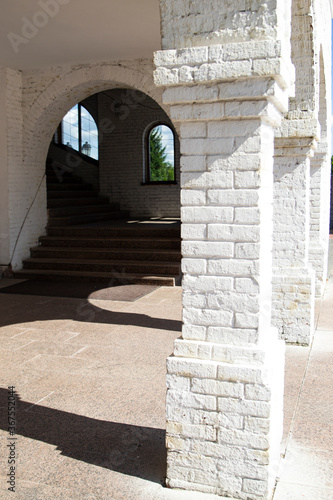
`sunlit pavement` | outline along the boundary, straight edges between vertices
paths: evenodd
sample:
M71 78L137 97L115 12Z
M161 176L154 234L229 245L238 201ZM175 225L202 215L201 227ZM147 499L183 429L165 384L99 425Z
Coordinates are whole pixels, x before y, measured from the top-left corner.
M172 352L174 339L180 335L181 319L181 288L162 287L133 302L72 299L0 294L0 338L1 342L0 389L1 422L0 439L1 453L0 498L39 499L67 499L194 500L218 498L210 495L165 489L162 485L165 473L165 359ZM324 300L317 302L316 331L313 343L310 347L286 346L285 421L282 451L285 455L282 461L274 500L331 500L333 496L333 322L333 270L331 253L330 271ZM8 386L14 386L16 391L15 440L16 463L15 495L7 490L8 421ZM13 283L1 279L0 287Z

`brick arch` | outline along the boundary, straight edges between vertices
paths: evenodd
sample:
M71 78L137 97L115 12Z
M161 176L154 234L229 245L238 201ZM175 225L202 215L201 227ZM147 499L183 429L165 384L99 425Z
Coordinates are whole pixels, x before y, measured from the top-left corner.
M26 127L25 142L25 147L42 157L44 161L51 138L57 126L65 114L78 102L98 92L114 88L131 88L145 93L157 102L168 115L168 108L162 104L162 91L154 86L153 78L135 70L119 65L96 65L83 68L74 69L61 77L54 79L27 110L25 116Z
M134 64L132 69L118 62L117 64L99 64L76 67L66 70L59 68L59 74L54 73L48 76L46 72L33 77L33 81L23 97L28 101L31 95L37 95L31 103L26 105L23 117L23 140L22 157L17 169L22 180L22 187L26 200L26 205L21 207L20 213L11 221L12 227L21 228L20 236L12 262L13 268L19 268L23 259L29 255L29 248L36 244L39 236L44 234L47 220L46 203L45 161L52 136L63 116L78 102L94 94L104 90L115 88L128 88L140 91L146 94L157 102L168 115L169 109L162 104L162 90L156 87L153 80L153 67L143 66L143 71L140 66Z

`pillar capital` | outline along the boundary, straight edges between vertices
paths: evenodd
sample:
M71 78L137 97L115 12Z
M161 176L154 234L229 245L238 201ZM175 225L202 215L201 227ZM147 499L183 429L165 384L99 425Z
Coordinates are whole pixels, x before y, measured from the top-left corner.
M314 153L317 147L317 138L313 137L279 137L275 138L275 157L296 157L300 158L309 157L309 158L314 156Z

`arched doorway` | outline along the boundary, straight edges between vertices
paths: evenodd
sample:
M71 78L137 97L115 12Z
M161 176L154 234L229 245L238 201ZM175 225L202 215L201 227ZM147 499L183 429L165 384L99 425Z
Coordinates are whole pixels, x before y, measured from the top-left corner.
M79 279L99 279L108 283L141 284L151 283L169 286L180 283L180 196L179 141L169 117L157 102L144 93L134 89L118 88L95 93L76 104L66 113L56 129L48 151L46 172L48 217L47 236L40 238L40 245L31 249L31 257L23 260L23 269L17 272L17 276L22 278ZM158 177L148 176L153 160L159 170ZM152 161L153 144L155 157ZM153 129L154 140L150 134Z

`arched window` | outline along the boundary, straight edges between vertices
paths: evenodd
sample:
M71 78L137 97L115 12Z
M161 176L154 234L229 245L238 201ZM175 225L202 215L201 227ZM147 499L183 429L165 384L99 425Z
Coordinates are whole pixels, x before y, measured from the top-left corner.
M175 182L175 143L174 132L168 125L162 124L157 124L150 128L147 134L146 177L146 182L150 183L159 182Z
M55 136L55 142L62 144L88 156L94 159L98 160L98 129L95 120L86 108L80 104L77 104L65 115Z

